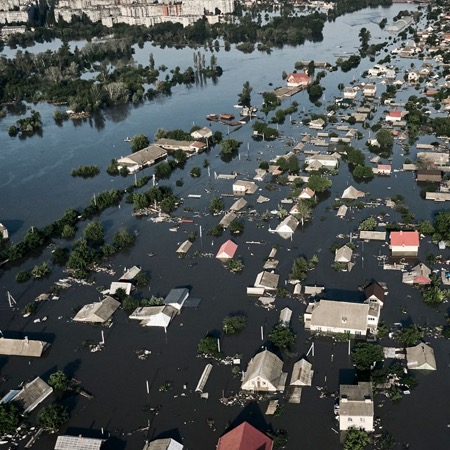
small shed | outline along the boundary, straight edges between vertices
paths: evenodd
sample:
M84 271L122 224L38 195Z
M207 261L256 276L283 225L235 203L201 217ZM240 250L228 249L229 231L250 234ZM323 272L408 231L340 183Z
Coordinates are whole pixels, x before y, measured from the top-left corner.
M291 318L292 314L292 310L290 308L286 307L281 310L279 319L279 323L287 328L290 326Z
M218 251L216 255L216 258L222 261L225 261L233 258L237 250L238 246L237 244L230 240L228 240L223 244L222 244Z
M192 242L190 240L186 240L180 245L176 251L176 253L181 254L186 254L191 247L192 246Z
M312 369L312 364L307 361L307 360L303 358L294 364L291 378L290 383L291 386L312 386L312 380L314 371Z
M348 207L345 205L341 205L338 210L336 215L338 216L336 217L344 218L348 210Z
M129 269L125 271L125 272L119 279L119 281L130 281L134 279L141 271L141 268L137 267L138 266L134 266Z
M171 290L164 300L164 304L167 305L173 306L173 307L178 310L182 310L181 309L185 301L189 296L189 290L186 288L176 288Z
M435 370L437 369L434 351L431 347L424 343L421 343L413 347L406 348L406 353L407 365L409 369L414 370Z

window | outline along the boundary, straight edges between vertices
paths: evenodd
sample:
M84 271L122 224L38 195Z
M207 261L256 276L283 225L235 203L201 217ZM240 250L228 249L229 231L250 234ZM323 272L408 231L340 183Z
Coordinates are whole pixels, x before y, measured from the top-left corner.
M360 422L365 422L365 418L361 417L360 420Z
M347 317L346 316L342 316L341 321L343 322L341 323L346 323L347 321Z
M347 420L349 421L347 422L353 422L353 420L350 416Z

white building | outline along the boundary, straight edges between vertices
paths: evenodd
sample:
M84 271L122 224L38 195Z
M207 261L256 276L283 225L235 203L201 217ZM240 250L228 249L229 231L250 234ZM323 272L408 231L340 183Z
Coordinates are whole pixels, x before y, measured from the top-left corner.
M352 428L364 430L371 433L374 429L374 408L372 386L370 382L361 382L356 385L340 385L339 408L339 427L340 431L345 431Z

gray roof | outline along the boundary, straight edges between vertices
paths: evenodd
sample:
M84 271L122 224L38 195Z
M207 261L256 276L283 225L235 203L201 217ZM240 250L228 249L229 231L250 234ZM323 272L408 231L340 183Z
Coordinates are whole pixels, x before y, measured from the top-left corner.
M182 450L184 446L173 439L169 438L164 438L166 439L158 439L151 442L145 444L143 450Z
M276 227L276 232L283 233L289 232L293 232L297 229L299 222L294 216L290 215L289 215Z
M337 262L350 262L352 257L353 251L351 248L346 245L345 245L339 249L337 249L335 253L335 257L334 261Z
M187 253L187 252L190 248L192 246L192 242L190 240L186 240L180 245L176 251L176 253Z
M87 438L79 436L73 436L66 435L62 436L58 436L54 449L55 450L96 450L100 449L102 445L105 440L101 439Z
M429 346L423 343L421 343L413 347L406 348L407 365L409 369L424 370L436 370L437 367L433 349Z
M367 231L361 230L359 236L360 240L376 240L385 241L386 239L386 232L376 231Z
M237 217L236 213L233 211L229 211L231 212L226 213L219 223L221 225L225 228L227 228Z
M253 357L249 363L248 367L243 379L242 384L243 385L253 378L258 376L266 380L275 385L277 385L282 374L283 362L274 354L266 350L264 350Z
M189 290L186 288L176 288L171 290L164 300L164 304L167 305L178 305L181 307L186 299L189 297Z
M291 378L290 385L307 386L311 386L312 382L312 379L314 371L312 369L312 364L305 360L306 359L301 359L294 364Z
M248 202L243 198L241 198L239 199L233 203L233 204L230 208L230 210L234 211L238 211L246 206Z
M130 281L134 279L141 271L141 268L137 267L138 266L133 266L124 273L119 279L119 281Z
M361 191L358 190L352 186L349 186L349 187L345 189L341 197L341 198L354 199L365 196L365 193Z
M265 271L258 273L254 286L257 287L262 287L268 289L276 289L278 285L279 279L279 275L277 274L266 271Z
M167 156L167 151L157 145L151 145L145 148L129 155L123 158L118 159L118 165L125 165L134 163L138 165L144 165L153 164L157 160L163 158Z
M53 388L51 387L39 377L36 377L35 379L25 385L12 400L13 403L19 404L24 413L27 413L33 410L33 409L53 392Z
M74 321L85 322L93 322L102 323L107 321L114 313L120 306L120 302L109 296L102 300L102 301L86 305L79 311L73 319Z
M339 412L340 416L358 416L373 417L374 411L372 387L371 382L361 382L356 385L340 385L340 401L339 405L340 407Z
M43 341L35 340L31 340L27 338L23 339L14 339L0 338L0 355L12 355L17 356L38 357L42 356L42 353L51 345L48 343Z

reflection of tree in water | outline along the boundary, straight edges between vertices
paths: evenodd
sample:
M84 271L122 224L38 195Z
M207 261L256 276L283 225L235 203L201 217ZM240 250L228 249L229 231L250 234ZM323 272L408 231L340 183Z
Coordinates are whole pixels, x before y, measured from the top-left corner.
M105 118L103 114L99 112L96 112L93 116L93 117L90 121L91 127L92 125L92 120L93 118L93 123L96 129L99 130L104 129L105 125Z
M17 102L17 103L9 104L5 105L7 110L9 115L23 115L27 112L26 104L21 102Z
M130 108L128 104L123 104L112 107L108 111L108 119L114 122L119 122L124 120L129 116L130 112Z

